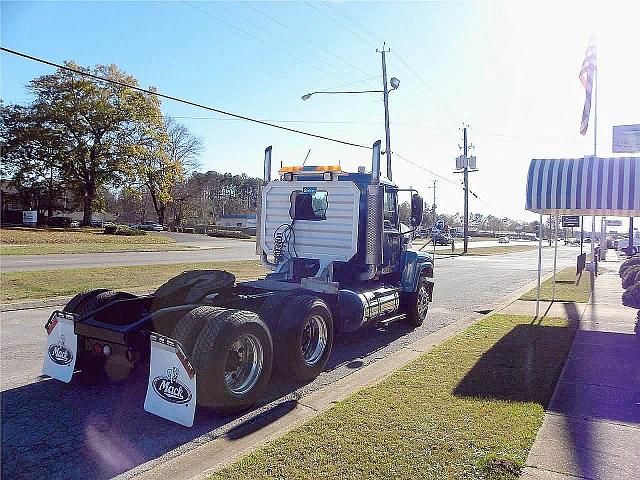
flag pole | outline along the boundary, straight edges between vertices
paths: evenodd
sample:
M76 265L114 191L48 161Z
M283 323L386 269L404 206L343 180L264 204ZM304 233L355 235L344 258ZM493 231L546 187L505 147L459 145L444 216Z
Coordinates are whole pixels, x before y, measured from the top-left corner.
M594 79L593 78L594 83L594 130L593 128L594 134L594 151L593 155L597 157L597 129L598 119L597 115L598 101L598 78L597 67L593 69Z

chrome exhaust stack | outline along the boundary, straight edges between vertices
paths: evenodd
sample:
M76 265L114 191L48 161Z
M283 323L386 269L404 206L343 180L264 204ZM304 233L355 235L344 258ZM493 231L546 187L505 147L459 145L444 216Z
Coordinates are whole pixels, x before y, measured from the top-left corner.
M382 219L383 207L383 192L380 182L381 152L381 141L379 140L373 144L371 183L367 186L367 210L366 229L365 233L366 237L366 243L365 262L367 266L367 270L361 275L361 279L366 281L373 278L377 275L379 266L382 262L382 231L383 223Z
M256 254L262 258L263 254L261 246L261 233L262 223L261 219L262 207L262 195L263 187L271 181L271 170L272 146L268 146L265 150L264 155L263 184L258 186L258 199L256 209Z

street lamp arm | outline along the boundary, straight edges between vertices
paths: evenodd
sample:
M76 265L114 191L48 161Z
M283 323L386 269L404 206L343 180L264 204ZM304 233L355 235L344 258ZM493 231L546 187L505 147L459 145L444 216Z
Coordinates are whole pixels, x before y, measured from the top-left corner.
M302 100L308 100L312 95L317 94L352 94L375 93L384 93L384 90L366 90L364 91L321 91L311 92L306 94L302 96Z

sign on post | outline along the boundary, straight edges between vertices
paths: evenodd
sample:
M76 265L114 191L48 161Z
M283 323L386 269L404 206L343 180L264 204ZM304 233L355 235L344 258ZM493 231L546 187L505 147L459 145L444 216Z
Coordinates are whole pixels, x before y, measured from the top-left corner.
M37 216L38 212L36 211L24 211L22 212L23 216L23 221L22 219L23 224L36 224L37 222Z
M561 220L563 228L578 227L580 226L580 217L578 216L562 216Z
M606 226L622 226L622 221L618 219L606 219L605 222L606 222Z
M640 124L635 124L633 125L625 125L613 126L613 140L612 151L615 153L635 153L640 152Z

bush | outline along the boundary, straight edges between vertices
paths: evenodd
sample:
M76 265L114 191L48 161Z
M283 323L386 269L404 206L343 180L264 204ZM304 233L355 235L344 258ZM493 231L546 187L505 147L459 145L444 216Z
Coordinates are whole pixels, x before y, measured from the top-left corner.
M621 268L620 266L619 273L622 278L623 277L625 271L633 266L640 265L640 257L635 257L629 259L622 263Z
M107 225L104 230L104 234L114 235L131 236L139 236L146 235L148 232L141 230L132 228L125 225Z
M631 286L635 283L635 278L639 271L640 273L640 265L635 265L624 271L622 278L622 285L625 289Z
M637 282L625 290L622 296L623 305L634 308L640 309L640 282Z
M236 230L228 230L210 229L206 234L213 237L224 238L249 239L251 238L250 236L245 234L240 231Z

